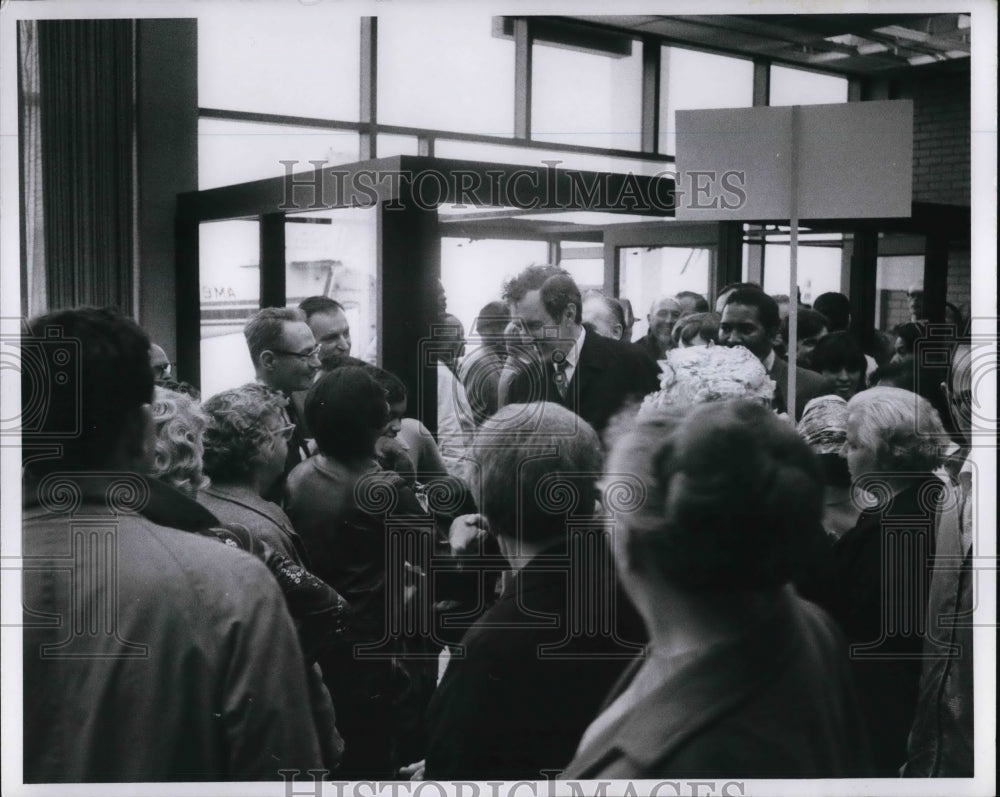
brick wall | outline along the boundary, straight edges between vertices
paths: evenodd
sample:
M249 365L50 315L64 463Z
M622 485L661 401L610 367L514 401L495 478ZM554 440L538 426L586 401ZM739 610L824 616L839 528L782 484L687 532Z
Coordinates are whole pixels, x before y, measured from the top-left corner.
M970 177L971 82L968 62L957 69L939 72L918 70L913 80L900 87L900 95L914 100L914 200L969 206L971 200Z
M910 320L909 307L906 290L892 290L882 289L879 299L882 308L880 328L884 331L892 330L896 326Z

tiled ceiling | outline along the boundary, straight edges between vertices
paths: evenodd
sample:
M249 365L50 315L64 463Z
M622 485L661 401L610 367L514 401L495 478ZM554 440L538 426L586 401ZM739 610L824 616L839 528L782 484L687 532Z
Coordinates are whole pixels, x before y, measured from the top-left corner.
M672 43L763 58L851 75L875 75L937 62L968 58L970 53L971 19L968 14L855 14L787 15L650 16L577 16L572 19L629 33L662 37Z

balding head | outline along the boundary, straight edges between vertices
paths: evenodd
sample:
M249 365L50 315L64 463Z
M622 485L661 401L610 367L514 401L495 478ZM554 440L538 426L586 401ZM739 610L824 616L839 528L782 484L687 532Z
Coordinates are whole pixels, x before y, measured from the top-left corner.
M672 297L664 297L652 303L648 317L649 333L656 341L659 346L662 355L673 345L672 334L674 326L680 317L682 309L678 301Z

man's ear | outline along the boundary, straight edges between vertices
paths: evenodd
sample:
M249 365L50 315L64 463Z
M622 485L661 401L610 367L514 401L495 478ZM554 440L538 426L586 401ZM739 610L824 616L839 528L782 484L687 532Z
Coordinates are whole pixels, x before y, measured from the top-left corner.
M619 324L615 324L613 328L615 332L617 340L621 340L624 330L623 325Z
M563 316L562 321L565 323L575 323L577 315L577 305L573 302L569 302L563 312Z
M261 369L270 370L273 366L275 362L275 354L269 350L265 350L260 355L258 359Z

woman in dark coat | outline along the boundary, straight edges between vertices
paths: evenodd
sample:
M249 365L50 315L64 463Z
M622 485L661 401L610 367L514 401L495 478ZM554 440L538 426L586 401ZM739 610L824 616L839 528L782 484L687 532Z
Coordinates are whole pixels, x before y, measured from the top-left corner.
M616 443L607 465L608 474L629 473L641 478L646 491L635 512L615 516L615 559L624 584L650 632L647 655L626 672L585 734L563 777L577 779L652 778L828 778L867 775L865 736L851 682L843 641L833 621L818 607L798 597L790 587L821 530L822 478L818 462L793 429L761 405L743 400L699 405L682 418L645 416L637 429Z
M857 394L848 403L846 456L856 492L870 496L869 505L855 525L833 544L832 578L821 601L840 624L852 644L850 662L872 740L872 753L878 776L896 777L906 760L907 740L915 712L922 661L921 654L927 630L927 612L932 559L941 500L945 494L945 483L931 471L942 463L940 445L947 440L938 414L925 399L899 388L875 387Z
M420 716L433 688L436 665L431 650L425 662L402 662L405 646L417 636L412 628L404 629L404 609L420 605L410 600L418 583L426 581L420 559L434 550L435 524L398 473L383 470L376 460L376 441L390 418L386 392L362 367L344 366L322 375L305 399L305 417L320 452L299 464L287 477L288 515L304 543L313 571L346 598L352 606L351 626L343 641L320 660L324 676L338 710L338 726L347 744L339 775L347 779L389 779L399 766L422 757L422 750L409 747L420 732Z

